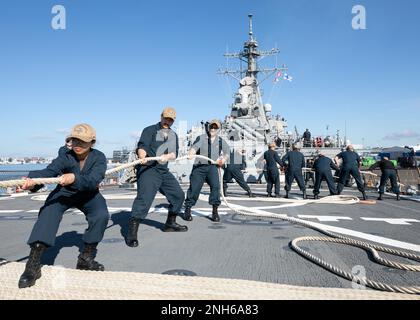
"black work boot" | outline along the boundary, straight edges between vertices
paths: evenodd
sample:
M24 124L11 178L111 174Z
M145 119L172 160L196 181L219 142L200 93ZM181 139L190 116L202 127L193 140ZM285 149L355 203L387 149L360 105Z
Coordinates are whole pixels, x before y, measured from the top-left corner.
M376 199L379 200L384 200L382 198L382 194L380 193L378 198Z
M319 199L319 195L317 194L315 194L314 197L315 200L318 200Z
M248 189L247 193L249 197L250 198L254 198L255 196L250 189L249 191Z
M367 200L368 198L365 192L362 193L363 199L363 200Z
M337 185L337 194L335 195L341 195L342 190L340 191Z
M400 201L400 195L401 194L397 193L397 197L396 200L399 201Z
M138 247L139 244L138 241L137 237L139 225L141 221L140 219L132 218L129 219L128 231L126 239L125 239L127 246L132 247Z
M24 272L21 276L19 280L18 287L22 289L23 288L27 288L35 285L36 280L41 277L41 257L47 246L42 243L37 242L31 245L31 250Z
M286 190L286 194L284 198L288 199L289 197L289 191Z
M272 195L273 194L269 193L267 195L268 198L272 197Z
M184 220L188 221L192 221L193 219L193 218L191 214L191 207L185 207L183 218Z
M303 194L303 199L307 199L306 189L305 191L304 189Z
M218 206L214 205L213 206L212 216L211 220L215 222L220 222L220 218L218 214Z
M94 260L96 249L98 243L88 244L86 242L83 250L81 254L79 255L77 264L76 268L80 270L95 271L104 271L105 269L103 265Z
M163 230L165 232L184 232L188 231L188 230L187 226L183 226L176 223L176 219L177 215L176 213L169 212L168 217Z

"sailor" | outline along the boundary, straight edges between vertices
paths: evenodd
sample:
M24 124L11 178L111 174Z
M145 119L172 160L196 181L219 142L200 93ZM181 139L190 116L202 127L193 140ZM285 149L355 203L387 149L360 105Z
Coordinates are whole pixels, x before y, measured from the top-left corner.
M296 179L300 189L303 193L303 199L306 199L306 189L301 169L305 167L305 160L304 156L300 151L300 144L295 142L292 146L292 151L288 152L282 159L282 161L286 166L286 182L285 186L286 194L285 198L288 198L292 183Z
M354 148L351 144L346 147L346 150L338 154L335 158L335 162L338 163L340 158L342 160L342 164L340 170L340 174L338 183L337 188L338 195L340 195L349 176L351 176L356 180L358 190L363 194L363 200L367 200L367 196L366 196L364 184L360 175L359 171L361 164L361 160L358 154L354 152Z
M266 162L263 155L257 162L256 164L257 172L260 172L258 177L257 179L257 183L262 184L262 179L264 176L266 183L268 180L267 167Z
M171 128L176 118L176 110L168 106L161 112L161 121L144 129L137 146L136 153L141 161L141 164L137 168L137 196L133 203L131 217L129 221L128 233L126 239L126 244L130 247L136 247L139 245L137 236L139 225L146 217L158 191L164 195L169 202L168 214L166 222L163 229L164 232L186 232L189 228L176 223L176 218L182 207L185 195L178 182L168 168L168 161L178 158L179 143L177 134ZM161 161L149 161L144 159L150 157L161 157Z
M312 180L312 185L316 184L315 183L315 175L313 171L310 169L313 169L314 161L314 159L308 159L306 162L306 168L308 169L305 173L305 185L308 185L309 181ZM309 187L311 187L310 185Z
M213 207L211 220L219 223L220 219L218 213L218 208L221 204L220 195L220 183L218 171L218 167L222 167L228 160L230 151L227 142L218 135L221 125L220 121L215 119L208 123L206 123L206 134L199 136L193 144L188 155L191 160L194 155L203 155L217 162L217 166L208 161L200 159L196 159L190 177L190 185L185 202L185 206L184 219L188 221L192 221L191 208L196 204L205 181L210 187L209 203Z
M399 186L397 182L396 169L393 163L389 159L388 157L383 157L383 159L369 167L370 172L379 167L382 173L380 182L379 191L379 195L378 200L383 200L382 197L385 191L385 189L388 179L390 180L392 189L397 196L397 201L401 200L400 199L400 190Z
M83 237L84 247L78 258L77 269L95 271L104 271L104 266L94 260L97 245L102 239L109 219L109 215L105 199L100 193L98 186L104 178L107 167L107 160L103 153L93 148L96 140L96 132L89 124L78 124L72 130L68 138L72 145L72 149L62 153L44 170L30 172L23 188L35 192L41 189L42 185L35 185L31 178L39 178L60 177L60 182L48 197L43 207L40 209L38 219L34 226L28 242L31 248L25 270L19 281L19 288L32 287L41 276L41 257L46 248L54 246L57 231L64 212L70 208L75 207L84 213L88 222L88 226Z
M59 156L66 153L70 150L72 149L72 142L71 138L69 138L67 137L65 141L65 145L60 148L58 152L58 154Z
M310 129L306 129L306 130L303 135L304 145L306 147L311 147L311 134L309 130Z
M244 152L246 151L241 148L236 148L232 147L230 151L230 155L229 160L224 170L223 181L223 195L227 196L228 183L233 179L238 183L240 187L246 191L249 197L254 197L254 196L249 186L245 180L244 175L242 171L246 169L246 162Z
M323 180L326 181L331 195L337 195L337 190L335 186L334 181L332 174L331 169L339 170L339 168L330 158L325 156L321 151L318 157L315 161L313 167L315 171L315 183L313 192L314 194L314 199L319 199L320 187Z
M268 150L264 154L264 159L266 164L267 172L267 197L272 197L272 193L273 183L275 186L275 197L280 197L280 175L278 165L283 168L283 163L278 154L275 150L277 145L273 142L268 145Z

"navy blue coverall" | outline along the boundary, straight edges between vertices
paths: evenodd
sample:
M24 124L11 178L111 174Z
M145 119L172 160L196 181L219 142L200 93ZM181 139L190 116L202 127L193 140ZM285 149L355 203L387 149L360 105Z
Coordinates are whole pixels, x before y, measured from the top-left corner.
M233 179L239 184L241 188L248 192L252 191L244 179L244 176L242 170L246 170L246 163L243 155L239 153L233 148L230 153L229 163L226 166L223 177L223 191L226 196L226 191L228 187L228 183Z
M273 186L274 183L275 187L275 193L276 195L280 195L280 177L279 170L277 166L278 163L281 166L283 166L283 163L278 154L276 151L269 149L264 154L264 160L266 161L267 173L267 191L268 195L271 195Z
M344 188L345 183L350 175L354 178L357 184L358 190L363 193L365 192L364 184L361 178L359 170L361 160L359 156L356 152L352 151L344 151L337 155L338 158L342 159L343 162L340 171L339 179L337 187L338 194L340 194Z
M391 161L387 160L381 160L372 165L368 170L372 170L379 167L380 168L382 173L381 177L379 190L379 194L384 194L387 181L390 180L393 192L396 194L400 194L400 189L398 184L397 181L396 170L393 163Z
M193 207L197 201L204 183L207 182L210 188L209 204L213 206L220 206L221 202L220 197L220 181L217 166L201 159L196 159L190 177L190 184L185 202L185 207ZM191 148L196 150L196 154L205 156L217 162L223 152L223 156L229 155L230 150L229 146L225 140L218 136L214 139L213 144L207 134L205 134L198 137Z
M75 182L71 185L63 187L59 185L50 193L43 207L40 209L38 219L34 226L28 242L29 245L40 241L48 246L54 246L56 235L64 212L70 208L75 207L84 213L88 222L88 227L83 237L84 242L90 244L99 243L102 239L109 220L109 215L105 199L99 192L99 185L104 178L107 167L107 163L105 155L101 152L95 149L91 149L82 170L76 155L73 151L69 150L65 152L61 152L59 157L54 160L46 169L37 171L30 172L28 178L43 178L56 177L63 174L72 173L75 175ZM42 188L39 184L31 191L35 192Z
M320 192L320 187L323 180L326 181L331 195L336 195L337 191L332 174L331 169L339 170L339 167L335 165L333 161L330 158L323 155L320 155L315 161L313 167L315 171L315 183L313 193L317 196Z
M267 183L268 179L267 170L267 167L266 162L264 158L264 153L263 156L257 160L256 167L258 170L262 170L261 171L257 179L257 183L262 183L262 177L264 177Z
M58 156L65 155L68 151L72 150L70 149L66 146L62 146L59 150L58 152Z
M178 182L168 168L168 163L161 163L154 161L136 167L137 171L137 196L133 203L132 210L132 218L139 219L145 219L154 200L158 191L166 197L170 204L168 209L169 213L175 214L179 214L185 197L185 195ZM152 157L161 156L164 154L175 153L177 158L179 147L178 137L172 129L164 129L160 123L147 127L143 131L137 147L136 154L139 149L143 149L146 153L146 157Z
M291 190L291 186L295 178L297 182L301 191L305 191L306 189L303 176L302 174L302 170L305 166L305 159L303 154L296 150L294 150L289 152L282 158L282 162L286 164L287 163L286 175L285 179L286 181L285 185L285 189L287 192Z

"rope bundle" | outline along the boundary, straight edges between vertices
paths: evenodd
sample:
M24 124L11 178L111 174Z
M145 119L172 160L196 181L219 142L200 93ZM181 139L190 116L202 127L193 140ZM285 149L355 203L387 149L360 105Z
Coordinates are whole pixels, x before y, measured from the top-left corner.
M107 170L105 173L105 176L109 176L113 174L138 165L141 164L142 160L137 160L132 162L124 164L115 168ZM14 180L0 181L0 188L17 187L21 187L25 184L26 180L24 179L18 179ZM60 178L35 178L31 179L36 185L40 185L57 184L60 182ZM149 157L144 160L151 161L162 161L162 157ZM195 155L194 158L200 158L207 161L211 160L212 163L216 163L209 158L199 155ZM175 159L177 161L185 160L189 158L186 156Z

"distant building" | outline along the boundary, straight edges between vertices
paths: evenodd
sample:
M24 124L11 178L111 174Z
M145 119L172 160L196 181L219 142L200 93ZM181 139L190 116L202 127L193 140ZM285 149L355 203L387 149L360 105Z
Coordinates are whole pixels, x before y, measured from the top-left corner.
M121 163L129 161L128 160L128 159L130 152L128 148L126 147L121 150L117 150L113 151L113 153L112 162L116 163L117 162Z

